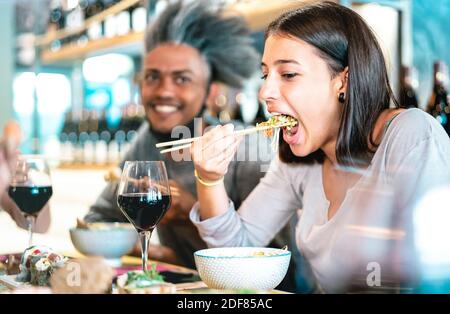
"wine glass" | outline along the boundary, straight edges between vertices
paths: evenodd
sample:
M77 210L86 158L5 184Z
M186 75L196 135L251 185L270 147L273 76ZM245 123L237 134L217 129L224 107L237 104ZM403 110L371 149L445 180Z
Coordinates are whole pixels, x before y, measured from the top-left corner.
M41 210L42 210L49 200L53 193L49 168L47 162L42 156L36 155L20 155L17 160L16 165L10 186L9 185L8 193L10 197L16 204L25 217L28 223L29 241L29 246L32 246L33 231L36 218Z
M147 271L148 245L152 232L167 210L170 206L171 200L170 189L165 165L163 161L126 161L123 170L118 190L118 206L126 217L134 226L139 234L142 253L142 265L143 271Z

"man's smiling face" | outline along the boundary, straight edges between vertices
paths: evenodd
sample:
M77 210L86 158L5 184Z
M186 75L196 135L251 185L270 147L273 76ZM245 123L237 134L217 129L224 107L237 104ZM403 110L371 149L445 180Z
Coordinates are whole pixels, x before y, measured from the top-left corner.
M204 103L207 96L207 88L210 74L208 66L196 48L186 45L168 43L160 45L148 53L144 59L144 77L141 86L141 98L146 112L146 116L152 127L156 131L163 133L170 133L173 128L179 125L185 125L193 119L200 111Z

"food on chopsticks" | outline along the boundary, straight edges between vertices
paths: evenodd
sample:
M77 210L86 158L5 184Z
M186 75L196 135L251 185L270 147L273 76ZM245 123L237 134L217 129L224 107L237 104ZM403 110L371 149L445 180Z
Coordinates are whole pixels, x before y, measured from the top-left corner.
M67 258L57 253L51 249L45 246L32 246L25 250L21 258L20 273L15 280L28 283L32 285L41 286L48 286L51 277L54 271L64 266L67 260Z
M173 284L164 281L163 277L159 273L156 269L154 264L151 269L144 272L142 271L131 271L118 277L117 283L118 287L119 293L124 294L161 294L176 293L176 286Z
M298 120L290 116L282 114L277 114L272 116L269 120L257 124L257 128L260 127L266 127L270 126L272 127L264 130L265 135L272 138L271 147L272 145L272 150L276 152L278 149L279 140L280 128L285 128L287 132L290 132L294 127L298 125Z
M264 131L268 137L272 137L274 133L272 129L277 129L275 135L278 136L280 128L285 128L288 132L298 124L297 119L287 115L277 114L273 116L267 121L258 124L253 128L235 131L232 135L237 136L243 136L262 131ZM157 143L155 147L159 148L170 146L174 147L161 150L160 153L162 154L187 148L191 147L191 143L201 139L203 137L199 136L199 137L190 138L172 141ZM273 141L273 143L277 142L278 138L277 136Z
M270 119L264 122L260 123L257 124L257 127L264 126L262 127L268 126L272 126L273 128L268 129L264 131L266 136L271 137L273 136L274 132L274 128L283 127L285 127L287 131L289 131L298 124L298 120L290 116L281 114L276 114L278 115L273 115Z

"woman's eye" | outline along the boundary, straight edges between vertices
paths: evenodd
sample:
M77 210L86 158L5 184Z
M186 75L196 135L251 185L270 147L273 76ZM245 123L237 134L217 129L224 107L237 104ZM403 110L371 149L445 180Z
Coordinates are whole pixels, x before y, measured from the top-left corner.
M299 74L294 72L290 72L288 73L283 73L282 76L283 77L287 79L291 79L297 76Z
M263 74L261 77L262 80L266 80L267 76L267 74Z

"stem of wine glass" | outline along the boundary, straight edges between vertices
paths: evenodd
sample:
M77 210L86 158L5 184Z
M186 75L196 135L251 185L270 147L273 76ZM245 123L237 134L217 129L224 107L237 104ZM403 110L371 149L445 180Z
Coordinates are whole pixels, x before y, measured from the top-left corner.
M28 223L29 242L29 246L27 247L31 247L32 245L33 232L35 221L35 216L29 215L28 215L25 217Z
M152 233L151 229L150 231L143 231L139 232L139 234L141 245L142 263L142 267L143 271L146 271L147 269L148 251L149 241Z

